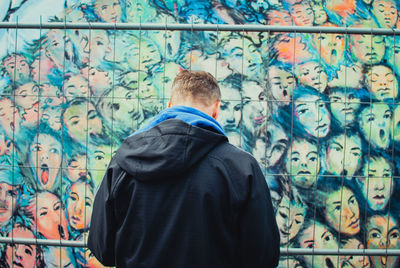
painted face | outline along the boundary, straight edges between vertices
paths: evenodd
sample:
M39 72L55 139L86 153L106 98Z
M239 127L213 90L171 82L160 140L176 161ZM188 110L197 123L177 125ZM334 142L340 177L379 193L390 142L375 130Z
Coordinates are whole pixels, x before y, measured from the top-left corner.
M81 142L85 142L88 135L88 138L101 134L103 126L100 118L93 104L89 102L84 102L77 105L74 105L67 108L64 113L63 116L64 123L68 130L68 134L74 139ZM84 112L87 111L87 113Z
M151 36L155 41L160 49L161 50L159 50L162 56L167 59L173 59L179 52L180 47L181 43L181 32L179 31L152 31L148 33L152 35ZM173 20L174 21L169 21L169 23L178 23Z
M112 23L121 22L122 9L121 8L119 0L96 0L94 5L94 9L96 14L102 21Z
M51 84L48 83L44 83L39 85L41 96L41 100L40 100L43 105L50 106L60 107L65 100L60 91L57 87Z
M372 13L375 17L377 19L378 23L381 27L387 28L391 28L395 26L398 16L396 5L394 1L390 0L379 0L377 1L373 1L372 4Z
M72 100L77 97L89 97L89 92L90 92L88 87L89 83L88 82L85 78L80 75L76 75L71 77L64 83L64 92L65 96L68 101Z
M68 221L71 227L76 230L80 230L87 229L90 222L91 217L92 213L92 206L94 197L93 193L90 189L89 185L83 182L76 182L71 186L67 202L67 209Z
M32 107L35 103L39 102L39 88L35 83L31 82L26 84L25 84L17 88L15 92L15 103L19 106L25 109L28 109Z
M312 248L333 249L338 249L338 244L333 235L324 225L316 221L315 224L312 224L305 229L303 231L299 236L299 240L302 248ZM328 267L334 268L338 268L337 263L337 257L333 256L325 256L327 255L317 256L308 255L304 257L307 267L323 268Z
M276 220L279 227L279 231L281 240L281 244L286 244L294 238L298 233L304 221L306 211L305 207L295 202L291 202L287 196L283 196L281 201L277 209L276 216Z
M276 43L274 43L274 49L276 50L279 60L286 63L294 64L297 62L303 62L313 57L308 48L306 43L302 39L302 37L298 35L296 36L291 36L287 34L282 34L278 39Z
M326 137L330 130L330 124L331 122L330 115L325 103L321 100L319 96L311 95L304 95L299 98L295 101L295 105L294 109L296 118L303 127L308 134L312 136L321 138Z
M251 81L244 81L242 84L243 115L245 119L246 118L251 119L243 122L245 126L250 131L255 131L254 126L261 124L265 118L269 113L268 104L265 100L265 96L264 89L258 83Z
M353 136L346 136L342 134L334 137L328 141L326 156L326 170L330 173L334 175L343 175L347 177L352 177L359 168L360 166L362 154L361 145L361 138L355 135Z
M109 126L113 126L113 128L118 129L125 129L136 130L141 123L143 122L144 118L143 110L139 100L138 92L137 87L129 88L120 86L114 87L114 99L110 93L107 97L101 99L98 105L99 111Z
M365 138L371 142L375 146L381 148L388 148L390 144L391 138L392 111L390 109L388 105L380 103L373 103L372 105L362 110L360 114L360 122L361 130Z
M319 159L317 146L305 140L293 140L292 144L288 151L288 159L286 159L286 166L287 172L291 175L291 179L294 184L299 187L308 188L313 186L316 180L316 176L319 172L320 166L320 159Z
M225 60L227 62L230 69L237 73L243 74L251 79L259 79L261 73L262 61L261 55L255 46L252 42L245 38L240 38L236 37L230 39L224 46L224 55L226 55Z
M232 69L229 68L226 60L216 55L217 54L207 56L203 55L202 51L195 50L185 56L186 67L193 70L208 70L212 74L213 74L217 81L223 81L227 77L233 73ZM176 76L177 72L173 75L173 79Z
M42 121L48 124L49 127L56 131L60 130L62 125L61 126L61 122L62 112L60 106L52 106L45 108L43 111L42 117Z
M0 101L0 124L6 132L7 136L12 137L14 133L18 135L19 131L21 123L21 116L18 110L14 105L11 100L10 100L6 98L1 98Z
M9 76L12 81L25 81L29 80L30 70L30 68L27 62L25 57L18 55L14 55L7 58L6 59L2 64Z
M393 188L394 188L392 176L393 175L391 166L384 157L380 157L375 159L370 157L366 163L365 163L362 171L364 178L357 179L361 182L362 188L362 192L364 197L367 201L370 208L374 210L383 210L387 205L393 192Z
M33 207L32 211L38 232L48 239L63 239L68 240L69 236L67 229L67 223L60 199L55 195L49 192L42 192L37 194L35 202L37 208Z
M360 100L351 89L348 89L347 92L339 90L334 91L329 95L331 112L334 117L344 126L346 126L354 122L355 118L356 118L355 113L360 106Z
M314 42L316 49L321 56L321 57L327 64L331 65L338 66L344 61L344 57L345 39L343 34L330 34L322 33L320 34L314 34L313 36ZM327 24L327 26L332 26L334 25Z
M46 134L39 133L39 134L34 141L30 146L29 161L34 170L37 180L39 184L42 188L47 190L52 188L55 183L58 176L61 163L62 159L62 148L60 142L50 135Z
M134 70L149 70L155 66L155 65L160 63L161 59L161 55L156 45L152 41L148 40L141 40L140 42L138 41L131 47L126 59L130 67Z
M323 24L327 21L328 17L326 12L322 5L318 4L314 4L311 6L314 13L314 24L318 25L322 25Z
M127 21L130 22L136 23L143 22L149 22L153 20L157 17L157 10L151 6L149 5L148 1L144 0L127 0L126 3L126 11Z
M40 84L44 82L50 82L48 76L52 71L55 67L55 64L52 59L51 59L43 52L41 55L34 59L34 60L31 66L31 74L33 81L38 82L36 83Z
M283 129L280 125L271 123L267 123L266 128L266 135L261 139L256 139L256 145L253 151L253 155L261 162L267 167L272 167L276 165L279 161L286 150L288 146L289 141L287 135Z
M95 97L98 97L102 95L107 89L111 88L112 84L112 82L107 71L100 71L99 69L92 67L89 70L89 66L81 69L81 74L84 78L88 77L89 85L91 91Z
M24 109L24 113L23 118L24 119L23 124L27 126L37 126L41 117L42 117L41 108L38 102L32 106L32 107L28 109Z
M323 93L327 87L328 79L327 75L323 68L318 62L311 61L299 65L298 68L299 77L299 81L303 84L311 87L314 88L320 92Z
M68 36L63 30L56 29L52 29L46 33L47 44L45 48L46 54L54 63L59 69L63 68L65 61L70 60L74 60L73 44Z
M297 3L291 6L289 10L294 22L297 26L312 26L314 21L314 14L312 9L310 5L306 2L301 2L303 3Z
M5 259L9 267L16 267L33 268L37 267L38 264L36 259L37 255L37 245L9 244L5 252ZM33 233L29 230L21 226L15 226L9 234L8 237L19 238L35 239L36 238Z
M221 124L226 132L238 131L242 115L241 112L242 107L241 100L241 96L238 90L233 88L228 85L221 83L220 87L222 96L220 113L218 120Z
M272 25L289 26L293 25L293 23L290 13L285 10L284 10L280 9L282 10L269 10L267 13L267 15L268 25Z
M334 12L338 13L340 16L345 17L349 15L350 14L354 14L355 10L356 2L355 0L327 0L325 4L325 8L326 6L327 10L331 10Z
M69 160L66 173L68 178L71 182L76 182L79 178L87 175L86 166L87 168L87 162L88 160L85 154L79 154L74 156Z
M276 66L270 66L268 69L268 75L269 83L271 88L270 89L275 100L281 101L284 103L288 104L291 99L292 93L296 85L296 81L294 75L288 72L283 69Z
M77 267L73 253L71 248L64 247L60 247L50 246L45 248L44 253L44 260L46 264L46 267L51 268L72 268Z
M7 224L10 220L11 219L16 206L18 192L15 187L12 186L6 183L0 183L0 226L3 226Z
M371 264L370 260L368 256L343 256L341 259L341 267L344 268L352 268L356 267L365 268L370 268ZM364 249L364 246L358 239L354 238L349 238L342 246L343 249Z
M357 234L360 230L359 205L352 190L346 187L343 187L337 191L331 192L326 193L326 213L325 217L328 223L337 231L344 234L351 236Z
M400 75L400 42L399 37L396 37L394 44L392 44L389 46L388 47L388 51L392 52L391 53L387 53L388 57L387 58L387 62L393 66L393 70L395 71L397 75ZM400 19L399 21L399 28L400 26Z
M385 45L384 40L382 36L374 35L371 40L371 35L350 35L351 45L351 52L355 60L360 62L363 64L368 65L380 63L385 53Z
M81 31L79 45L79 50L82 58L82 62L90 65L91 66L95 67L101 64L105 58L107 54L111 52L109 37L106 31L102 30L93 30L89 33L88 31Z
M367 230L367 249L399 249L400 245L400 241L399 239L400 235L399 226L393 216L389 215L384 216L380 215L375 215L368 219L366 228ZM374 256L370 259L372 259L373 266L378 268L391 267L396 267L397 256Z
M393 123L394 129L394 139L397 143L398 142L400 141L400 105L396 105L396 107L394 111Z
M398 97L398 82L393 72L389 67L382 65L376 65L371 68L371 70L366 73L366 85L370 92L374 94L377 100L392 100Z
M95 183L95 185L99 185L103 178L105 172L110 162L112 157L116 152L117 148L112 148L111 146L107 145L99 145L101 146L96 146L92 153L89 156L89 170Z

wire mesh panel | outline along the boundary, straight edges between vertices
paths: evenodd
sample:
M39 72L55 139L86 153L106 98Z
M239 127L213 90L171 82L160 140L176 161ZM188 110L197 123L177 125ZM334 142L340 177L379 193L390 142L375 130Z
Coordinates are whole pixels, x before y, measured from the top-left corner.
M400 139L399 77L400 73L400 42L396 29L400 25L398 1L384 0L362 1L193 1L95 0L91 1L3 1L0 5L0 20L13 23L0 30L1 75L0 80L0 232L2 241L0 267L102 267L84 245L87 240L94 196L110 161L125 138L147 124L153 116L167 107L174 77L182 69L205 70L214 75L219 83L222 95L219 121L231 143L249 152L257 159L269 185L280 234L282 256L278 267L397 267L400 243L399 216L399 167L398 150ZM123 29L120 23L135 23L134 29ZM260 30L249 26L268 25L277 27ZM186 26L179 30L170 30L170 24ZM157 23L158 27L143 29L146 23ZM82 23L84 27L69 27L69 23ZM48 22L55 22L54 27L43 27ZM226 25L236 25L235 29L225 30ZM308 27L298 32L294 26ZM198 30L198 24L211 28ZM279 26L289 26L285 31L279 30ZM107 25L102 29L97 22Z

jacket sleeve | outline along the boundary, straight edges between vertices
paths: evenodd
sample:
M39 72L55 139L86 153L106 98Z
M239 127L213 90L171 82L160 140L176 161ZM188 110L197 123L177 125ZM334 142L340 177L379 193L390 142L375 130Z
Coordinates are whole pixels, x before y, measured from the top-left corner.
M115 177L113 170L112 164L110 164L98 189L95 197L90 225L90 230L88 240L88 247L97 259L105 266L115 266L115 239L117 224L115 219L114 202L112 195L113 176Z
M263 268L268 267L277 267L279 262L280 250L280 236L275 217L269 190L264 177L257 163L253 168L253 174L248 177L248 195L241 212L239 223L240 228L239 239L240 240L239 251L241 263L241 267Z

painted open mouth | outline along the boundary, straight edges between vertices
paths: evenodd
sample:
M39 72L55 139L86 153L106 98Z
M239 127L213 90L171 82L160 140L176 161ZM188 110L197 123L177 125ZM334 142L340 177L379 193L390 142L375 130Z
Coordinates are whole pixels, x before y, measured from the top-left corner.
M334 268L334 265L331 259L330 258L326 258L325 261L326 267L329 268Z
M352 221L349 225L349 227L356 228L359 226L359 219Z
M314 130L319 131L324 131L327 126L327 124L323 124L321 125L320 125Z
M311 175L311 172L306 170L302 170L298 172L298 175Z
M379 200L384 200L385 196L383 195L376 195L372 198L374 199Z
M49 175L49 168L47 164L43 164L40 166L41 174L41 178L40 178L43 184L46 185L48 183Z
M382 129L380 129L379 134L380 139L383 140L385 139L385 131Z
M58 231L60 235L61 238L66 238L66 234L63 227L60 225L58 225Z
M337 50L336 49L332 49L331 54L332 57L336 57L337 55Z
M13 266L24 267L22 264L15 260L13 262Z

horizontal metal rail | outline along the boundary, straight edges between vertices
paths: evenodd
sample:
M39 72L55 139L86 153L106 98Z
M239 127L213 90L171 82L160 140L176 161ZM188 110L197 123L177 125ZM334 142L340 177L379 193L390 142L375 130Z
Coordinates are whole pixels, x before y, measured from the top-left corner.
M331 249L320 249L298 248L280 248L280 252L282 256L301 255L339 255L343 256L347 255L374 256L380 256L384 255L391 256L400 256L400 250L396 249ZM74 247L81 247L86 248L87 244L81 241L60 240L40 239L16 238L0 237L0 243L7 244L19 244L42 245L51 246Z
M388 28L365 28L343 27L304 26L287 26L265 25L252 25L246 24L242 25L222 24L179 24L157 23L82 23L60 22L30 23L6 22L0 22L0 29L80 29L93 30L97 29L108 30L160 30L183 31L223 31L256 32L279 32L302 33L327 33L352 34L389 35L387 36L400 35L400 29Z

